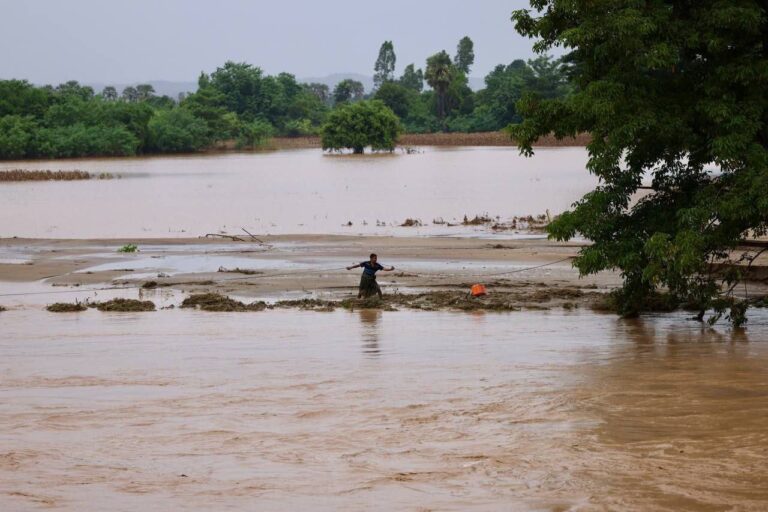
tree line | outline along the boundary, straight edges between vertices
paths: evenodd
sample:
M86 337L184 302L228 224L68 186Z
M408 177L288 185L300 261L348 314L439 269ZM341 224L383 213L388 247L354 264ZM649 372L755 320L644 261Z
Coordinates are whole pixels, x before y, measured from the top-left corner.
M0 80L0 159L76 157L98 155L113 156L196 151L234 140L239 147L255 147L274 135L299 136L318 134L325 123L333 120L332 111L365 100L378 100L392 110L406 132L417 133L440 131L495 131L522 120L514 104L526 93L534 93L543 98L558 98L569 94L568 68L562 61L543 56L531 61L516 60L507 65L499 65L485 77L485 89L475 92L468 86L468 77L474 62L474 45L468 36L458 42L455 57L443 50L429 57L423 70L412 63L396 75L396 55L392 41L383 42L374 65L374 89L366 92L362 83L350 79L339 82L332 90L323 83L301 83L291 74L266 75L260 68L246 63L227 62L210 74L201 73L196 92L174 98L156 95L151 85L141 84L118 91L111 85L98 92L73 80L57 86L36 86L23 80Z

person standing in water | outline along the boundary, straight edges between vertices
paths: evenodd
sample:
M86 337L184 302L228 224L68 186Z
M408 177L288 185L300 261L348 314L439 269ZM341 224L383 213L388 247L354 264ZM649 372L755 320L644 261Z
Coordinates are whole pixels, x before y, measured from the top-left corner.
M376 272L380 270L385 271L393 271L396 267L385 268L377 262L377 254L371 253L369 261L365 261L345 268L349 270L356 268L363 268L359 288L358 299L365 297L366 298L374 294L378 294L379 298L382 298L382 292L376 280Z

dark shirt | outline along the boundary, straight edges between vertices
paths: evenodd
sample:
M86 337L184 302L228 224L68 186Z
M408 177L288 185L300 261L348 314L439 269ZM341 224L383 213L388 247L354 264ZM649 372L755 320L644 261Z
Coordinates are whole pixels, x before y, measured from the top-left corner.
M371 264L370 261L365 261L360 263L360 265L363 269L363 274L368 276L375 277L376 272L379 270L383 270L383 266L377 263L374 265Z

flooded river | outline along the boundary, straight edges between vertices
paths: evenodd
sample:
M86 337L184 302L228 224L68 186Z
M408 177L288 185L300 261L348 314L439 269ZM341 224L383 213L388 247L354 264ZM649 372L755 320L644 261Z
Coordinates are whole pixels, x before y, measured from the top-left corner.
M606 315L565 311L482 314L365 311L324 313L282 311L248 314L211 314L178 310L141 314L107 314L94 311L59 317L35 308L3 312L0 342L0 503L2 510L365 510L765 510L768 489L768 316L756 314L748 331L710 330L675 314L629 321Z
M540 148L533 159L521 157L515 148L483 148L423 148L421 153L356 156L328 155L317 149L271 152L168 157L9 162L0 162L0 170L17 168L63 170L80 169L94 174L109 173L120 179L65 182L0 183L0 236L59 238L192 237L222 231L242 234L241 227L258 234L285 234L308 233L337 234L470 235L479 229L432 224L434 220L456 223L482 213L505 220L514 216L560 212L593 187L596 181L584 170L587 157L585 148ZM397 227L408 218L420 220L425 226L406 228Z

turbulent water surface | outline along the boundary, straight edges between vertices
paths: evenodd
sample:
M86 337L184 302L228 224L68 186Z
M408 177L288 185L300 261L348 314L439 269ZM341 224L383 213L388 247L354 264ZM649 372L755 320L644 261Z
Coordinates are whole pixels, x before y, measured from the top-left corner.
M510 314L473 314L365 311L322 313L279 311L248 314L210 314L177 310L140 314L83 313L60 317L34 308L3 312L0 317L0 509L9 511L43 509L80 510L765 510L768 489L768 316L756 315L747 331L711 330L677 315L630 320L581 312L521 312Z

